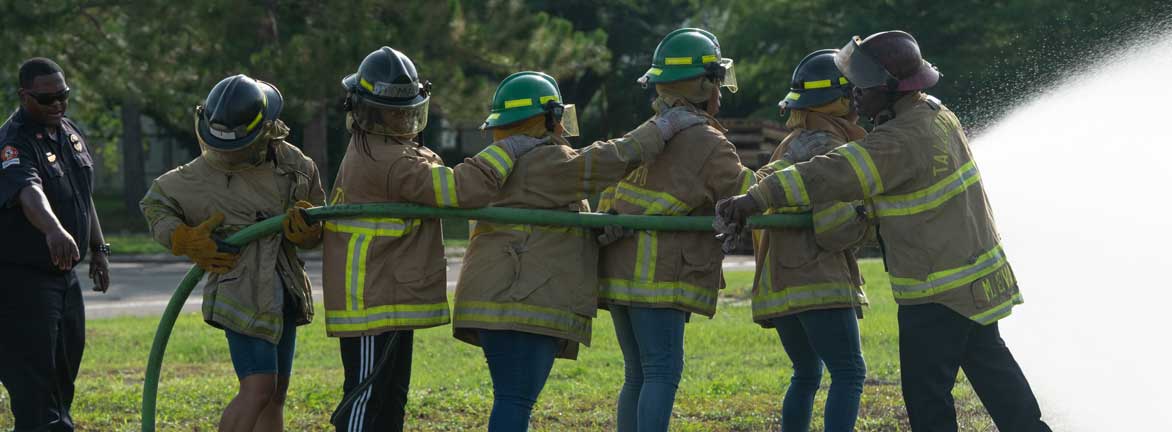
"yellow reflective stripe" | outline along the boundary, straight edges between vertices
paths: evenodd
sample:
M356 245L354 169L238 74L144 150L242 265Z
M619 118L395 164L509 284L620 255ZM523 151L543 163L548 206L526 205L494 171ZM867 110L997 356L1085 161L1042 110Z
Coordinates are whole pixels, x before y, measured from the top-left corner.
M840 85L844 85L849 84L849 82L847 78L845 77L839 77L839 79L838 80Z
M864 196L868 198L881 194L884 188L878 171L872 159L867 151L860 145L856 142L850 142L839 147L834 151L845 156L854 170L859 181Z
M264 108L259 111L255 117L251 122L246 128L246 132L250 132L259 124L263 117Z
M480 301L457 301L454 310L454 319L457 325L463 327L467 325L466 321L472 321L490 324L506 324L525 325L546 328L567 333L582 341L589 341L591 326L591 319L574 313L552 308L513 302L507 303L499 303Z
M326 326L329 331L363 331L391 327L425 327L445 324L451 321L447 303L435 303L433 304L400 304L375 306L368 309L346 311L332 310L326 309Z
M766 165L766 167L770 167L776 171L779 171L793 165L793 164L788 161L784 159L779 159Z
M500 117L500 113L491 113L488 117L487 119L490 120L495 120Z
M967 285L1004 267L1007 261L1000 244L980 255L970 264L950 269L932 273L924 280L892 276L891 281L894 297L899 300L907 300L925 298L955 288Z
M830 282L786 287L779 291L758 290L759 294L752 297L752 308L754 317L759 317L781 313L796 309L827 304L843 304L852 303L852 299L856 296L855 289L850 283Z
M659 192L638 187L624 181L616 185L615 199L633 204L644 209L644 214L653 214L674 215L685 214L691 211L691 208L677 198L665 192Z
M801 94L795 92L791 92L786 95L785 99L790 100L796 101L800 99L801 95Z
M787 201L785 204L792 205L810 205L810 200L803 181L802 177L795 167L791 166L779 171L778 171L771 176L778 184L783 191Z
M673 303L688 306L710 313L715 310L716 300L716 295L714 291L683 282L678 281L664 282L655 282L637 281L613 278L600 279L600 298L623 302L653 304Z
M402 237L422 225L420 220L410 220L395 218L353 218L326 221L325 226L326 231L353 234L357 234L375 237Z
M703 55L702 58L701 63L708 63L715 62L718 60L716 55Z
M513 108L531 106L533 105L533 101L530 97L525 99L521 99L509 100L505 101L504 106L505 109L509 109Z
M366 235L358 234L352 234L347 244L347 257L345 267L345 305L352 310L362 310L364 306L364 291L366 267L366 257L370 239Z
M665 65L689 65L693 63L693 57L667 57L663 60Z
M662 69L656 68L652 67L654 68L650 68L647 72L647 74L658 76L662 73Z
M216 295L211 306L215 317L229 321L240 329L248 329L256 332L273 335L280 331L281 325L279 324L282 318L274 314L266 314L251 310L227 296L223 295Z
M831 80L827 79L826 80L810 81L802 83L804 89L811 89L828 88L832 86Z
M645 282L650 282L654 281L658 256L658 233L654 231L638 231L636 259L635 266L635 280Z
M431 171L436 204L437 207L458 207L457 191L454 175L452 170L442 165L432 166Z
M558 96L554 95L549 95L547 96L543 96L539 98L539 104L543 105L547 102L551 100L555 101L559 100Z
M360 78L359 82L362 87L369 91L373 93L374 89L373 85L364 78Z
M1019 292L1006 301L984 312L973 315L968 318L982 325L987 325L997 321L1011 314L1013 306L1024 303L1024 300L1020 292Z
M813 224L815 232L819 234L833 230L858 216L854 205L840 202L814 213L813 218Z
M749 168L743 168L742 171L742 181L740 186L738 189L738 194L746 194L751 187L755 183L756 177L752 170L747 169Z
M956 171L925 189L903 195L878 196L874 198L877 215L883 217L912 215L937 208L952 198L962 193L969 187L979 182L981 177L974 161L970 161Z
M508 177L513 167L514 163L505 150L499 146L495 145L491 145L480 152L476 156L489 163L500 175L504 180Z
M614 208L614 204L616 192L616 186L609 186L603 190L600 194L598 205L598 212L606 212Z

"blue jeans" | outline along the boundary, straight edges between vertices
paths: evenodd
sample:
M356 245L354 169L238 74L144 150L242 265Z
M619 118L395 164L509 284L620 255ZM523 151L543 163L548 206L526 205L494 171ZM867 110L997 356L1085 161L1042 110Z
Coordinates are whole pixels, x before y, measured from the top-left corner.
M619 398L617 412L617 431L622 432L648 432L667 431L677 390L684 364L683 348L684 328L688 313L676 309L631 307L611 304L610 310L619 344L624 357L625 379Z
M782 413L782 431L808 431L816 392L820 387L823 363L831 373L831 383L824 413L824 430L828 432L853 431L858 414L860 399L866 374L866 369L861 349L857 319L854 310L849 308L807 311L772 319L783 345L793 364L793 375L783 402Z
M550 373L556 355L561 347L561 340L548 336L516 331L494 330L479 330L479 340L487 362L493 384L494 400L488 426L489 432L502 432L527 431L532 409Z

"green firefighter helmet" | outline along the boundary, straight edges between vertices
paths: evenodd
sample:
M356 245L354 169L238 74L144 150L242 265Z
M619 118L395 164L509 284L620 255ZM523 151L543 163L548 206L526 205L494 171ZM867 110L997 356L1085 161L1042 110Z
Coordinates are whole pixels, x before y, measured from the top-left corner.
M738 89L732 58L722 58L719 42L715 35L705 30L696 28L680 28L666 35L656 48L653 57L652 65L638 81L642 85L673 82L694 78L702 75L711 77L723 87L727 87L734 94Z
M532 71L524 71L511 74L499 84L493 96L490 113L480 128L489 129L508 126L539 115L546 115L548 129L553 130L555 124L560 122L564 130L564 136L577 136L579 132L577 122L575 105L565 104L556 80L545 73Z

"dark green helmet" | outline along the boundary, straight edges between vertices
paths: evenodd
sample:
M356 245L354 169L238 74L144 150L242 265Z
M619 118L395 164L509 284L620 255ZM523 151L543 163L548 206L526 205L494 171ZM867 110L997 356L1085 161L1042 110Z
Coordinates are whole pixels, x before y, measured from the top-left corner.
M349 94L344 108L351 112L358 127L367 132L383 135L402 136L418 134L426 127L430 96L430 83L420 80L415 66L411 59L397 50L385 46L365 56L356 73L347 76L341 81Z
M824 49L813 52L800 61L793 73L790 92L777 104L782 110L808 108L820 106L842 97L850 97L852 86L845 76L840 72L835 64L834 57L838 50L834 49Z
M735 93L738 89L732 59L722 57L719 42L715 35L705 30L696 28L682 28L669 33L657 46L653 55L652 65L638 81L642 84L675 82L706 75L711 77L722 86Z
M567 136L577 136L578 132L574 104L564 104L557 81L552 77L544 73L532 71L524 71L511 74L499 84L493 96L490 113L481 127L487 129L510 125L538 115L548 115L550 128L555 122L561 122Z
M268 149L269 131L274 130L283 106L283 99L278 89L271 84L242 75L235 75L222 80L212 88L203 105L197 106L195 114L195 127L203 158L216 167L225 170L246 169L262 162L267 154Z

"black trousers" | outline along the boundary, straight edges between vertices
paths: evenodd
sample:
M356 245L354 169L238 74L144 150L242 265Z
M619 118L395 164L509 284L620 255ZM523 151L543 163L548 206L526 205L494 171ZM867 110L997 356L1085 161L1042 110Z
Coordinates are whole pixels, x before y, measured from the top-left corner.
M84 348L85 320L80 284L74 272L61 273L0 265L0 369L0 381L9 393L16 431L74 431L70 411L74 395L74 382L77 376Z
M407 330L376 335L339 339L345 377L344 382L345 395L337 408L331 421L338 432L367 432L402 431L410 381L413 343L413 331Z
M899 306L898 317L902 388L912 430L916 432L954 432L958 429L952 393L959 369L963 369L977 395L1001 432L1049 432L1050 428L1042 421L1038 403L1021 369L1001 337L996 322L985 327L939 304Z

